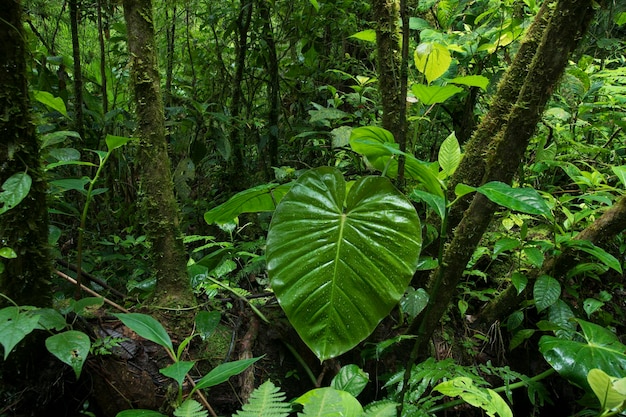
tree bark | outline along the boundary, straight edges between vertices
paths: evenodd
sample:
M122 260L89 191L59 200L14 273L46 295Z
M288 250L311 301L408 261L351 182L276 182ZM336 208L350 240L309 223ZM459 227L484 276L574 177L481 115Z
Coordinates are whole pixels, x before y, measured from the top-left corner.
M128 35L128 45L131 62L131 74L135 100L137 123L137 135L141 141L138 156L141 179L142 207L147 235L152 244L151 249L157 279L157 283L153 302L160 306L171 308L194 305L194 301L186 271L186 254L179 225L179 209L174 195L173 184L165 135L164 114L155 44L152 8L151 0L124 0L123 4Z
M0 9L0 186L10 177L17 173L26 173L31 177L32 183L29 193L17 206L0 215L0 248L8 247L16 251L17 257L13 259L0 258L0 262L4 263L4 270L0 272L0 291L19 305L49 306L51 302L51 295L49 279L51 275L50 256L48 252L48 224L46 200L47 188L39 154L39 147L34 127L29 116L29 104L26 71L26 48L22 26L22 7L20 1L9 0ZM6 305L6 300L2 299L0 306Z
M562 0L557 2L556 6L533 58L519 95L508 99L515 99L514 104L503 102L502 106L510 108L504 126L484 150L486 161L484 172L480 182L499 181L510 183L520 163L521 159L535 128L543 113L544 107L567 63L568 58L586 29L593 13L591 0ZM455 231L452 240L444 252L442 264L432 275L428 288L430 301L426 309L410 326L409 332L419 335L411 359L421 354L449 304L464 269L487 227L497 206L481 194L476 194Z

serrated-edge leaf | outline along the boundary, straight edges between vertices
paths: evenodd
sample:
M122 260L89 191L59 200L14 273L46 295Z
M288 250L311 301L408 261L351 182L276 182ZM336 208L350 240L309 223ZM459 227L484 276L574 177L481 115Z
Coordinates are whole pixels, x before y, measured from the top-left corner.
M269 380L262 384L253 391L247 404L243 405L242 409L235 414L236 417L288 417L291 412L291 407L290 403L285 401L286 395Z
M198 402L192 399L187 398L181 405L175 409L173 413L175 417L204 417L208 416L208 411L204 410L203 406Z
M561 284L554 278L547 275L541 275L534 284L533 291L533 296L535 300L537 311L540 312L554 304L559 299L561 292Z
M161 324L157 320L150 316L139 313L118 313L120 314L113 314L128 327L140 336L144 338L160 345L173 351L173 345L169 335Z

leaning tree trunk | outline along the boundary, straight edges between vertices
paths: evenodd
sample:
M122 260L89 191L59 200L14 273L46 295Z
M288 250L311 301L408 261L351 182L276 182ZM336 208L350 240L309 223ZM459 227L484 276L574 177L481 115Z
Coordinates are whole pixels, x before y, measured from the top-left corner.
M169 308L193 305L194 301L186 271L186 255L179 224L179 210L175 197L165 134L164 111L160 87L160 80L157 61L151 0L123 0L128 36L128 46L130 54L132 83L134 92L138 128L136 133L140 140L138 159L141 178L142 207L147 235L152 244L151 251L157 278L157 283L153 301L157 305Z
M542 115L545 105L565 68L569 56L586 30L593 13L592 0L562 0L557 2L519 93L510 97L514 102L502 105L511 109L506 116L506 122L498 133L490 142L488 147L484 149L486 162L481 184L491 181L510 183L521 161L523 155L536 126ZM419 336L411 356L414 361L423 350L449 304L464 269L487 227L497 206L481 194L476 194L455 231L452 240L444 252L442 264L432 275L428 290L431 296L429 304L422 314L411 324L410 331Z
M0 215L0 249L10 247L17 256L9 259L0 257L0 261L4 266L0 271L0 292L22 305L47 306L51 303L51 294L48 280L51 274L50 256L48 252L48 226L46 200L47 185L44 180L35 129L30 119L25 57L26 49L21 19L22 9L19 1L11 0L4 3L0 11L0 186L12 175L19 173L27 174L32 180L32 185L26 198L15 207ZM1 299L0 306L6 304L6 300Z

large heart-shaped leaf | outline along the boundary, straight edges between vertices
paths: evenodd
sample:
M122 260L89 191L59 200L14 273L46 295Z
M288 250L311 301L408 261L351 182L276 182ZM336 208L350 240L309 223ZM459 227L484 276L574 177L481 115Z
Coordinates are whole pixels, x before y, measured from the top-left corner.
M586 377L592 369L597 368L612 376L620 378L626 377L626 346L619 342L617 336L604 327L578 319L576 321L580 324L584 341L565 340L560 338L549 336L543 336L539 342L539 348L544 357L557 372L565 378L583 388L591 390Z
M385 177L366 177L356 181L346 196L346 185L341 172L324 166L310 171L301 176L276 209L267 238L267 264L272 288L291 323L305 342L321 360L331 358L349 350L370 334L378 323L385 317L402 296L417 266L421 244L420 222L412 205Z

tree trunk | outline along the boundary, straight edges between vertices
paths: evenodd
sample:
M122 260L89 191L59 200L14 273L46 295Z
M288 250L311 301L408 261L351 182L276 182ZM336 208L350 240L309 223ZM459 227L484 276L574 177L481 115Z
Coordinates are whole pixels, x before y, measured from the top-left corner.
M84 121L83 110L83 96L82 92L83 86L80 53L80 46L78 34L79 0L70 0L69 5L70 22L71 26L73 57L73 61L74 97L74 102L75 120L74 127L84 141L85 139Z
M128 45L131 62L131 74L135 100L137 123L137 135L140 140L138 159L141 172L142 209L146 224L146 232L152 244L151 250L157 278L157 283L153 301L156 305L171 308L194 305L194 301L186 271L186 254L179 225L179 210L174 194L170 164L165 136L164 115L155 45L152 8L151 0L123 0L128 36Z
M271 167L277 165L278 161L278 147L279 129L278 125L280 112L279 101L280 92L279 73L279 65L271 20L269 4L268 0L260 0L258 6L260 16L263 22L263 38L267 46L266 53L267 84L268 104L268 122L267 161L266 172L271 172Z
M48 251L48 225L46 201L47 187L42 169L35 129L29 117L29 105L26 72L26 47L22 30L22 7L19 1L12 0L4 3L0 10L0 115L0 186L12 175L25 172L33 181L28 195L15 207L0 215L0 248L8 247L14 250L18 257L12 259L0 258L0 263L4 264L3 271L0 267L0 291L19 305L48 306L51 302L49 279L51 274L50 255ZM6 300L1 299L0 306L6 305Z
M514 104L502 103L503 106L511 109L502 128L486 149L486 164L481 182L498 181L510 183L518 167L525 150L537 124L542 115L544 107L567 63L568 57L585 31L593 13L591 0L561 0L557 4L537 50L519 94L508 98L515 100ZM465 213L444 253L442 264L432 275L428 290L431 296L428 306L410 327L410 332L418 335L418 340L412 353L412 359L423 353L423 350L449 304L464 269L487 227L497 206L481 194L476 194L469 208Z

